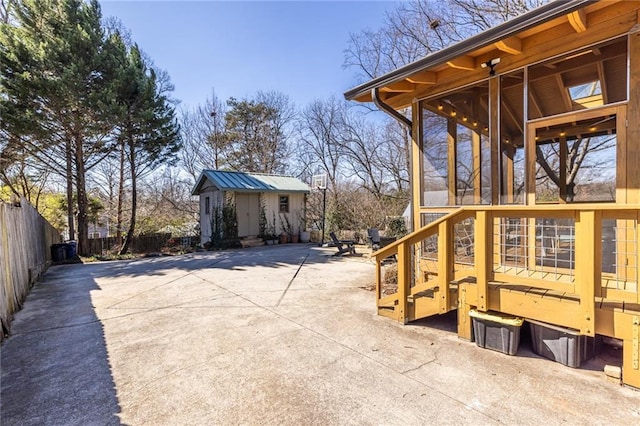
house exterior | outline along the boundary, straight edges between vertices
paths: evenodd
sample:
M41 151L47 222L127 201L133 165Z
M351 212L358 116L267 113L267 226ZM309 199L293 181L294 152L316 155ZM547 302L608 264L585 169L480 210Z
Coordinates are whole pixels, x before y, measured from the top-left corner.
M622 381L640 388L640 294L638 290L640 263L638 223L640 208L640 1L599 1L571 0L553 2L345 92L346 99L372 103L411 129L411 220L414 232L377 252L377 313L404 323L457 310L459 337L473 339L472 317L492 312L575 331L582 339L605 336L623 341ZM395 255L399 269L395 280L388 280L385 259Z
M192 195L200 196L200 216L201 244L211 241L212 225L212 213L230 203L235 205L238 223L238 236L241 238L261 236L261 216L263 212L263 232L278 235L282 233L291 233L298 234L304 226L306 198L311 189L306 183L297 178L290 176L215 170L203 170L192 191Z

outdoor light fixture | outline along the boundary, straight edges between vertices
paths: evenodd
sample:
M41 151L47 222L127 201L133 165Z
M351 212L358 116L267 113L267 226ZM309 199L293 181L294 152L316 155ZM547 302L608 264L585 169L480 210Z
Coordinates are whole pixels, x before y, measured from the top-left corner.
M465 114L462 119L463 122L467 122L468 120L467 116Z
M495 72L494 67L502 60L498 57L482 63L481 66L483 68L490 68L489 75L490 76L494 76Z
M456 110L452 110L450 115L453 117L455 117L457 114Z
M444 107L442 103L439 103L437 109L441 111L445 108Z

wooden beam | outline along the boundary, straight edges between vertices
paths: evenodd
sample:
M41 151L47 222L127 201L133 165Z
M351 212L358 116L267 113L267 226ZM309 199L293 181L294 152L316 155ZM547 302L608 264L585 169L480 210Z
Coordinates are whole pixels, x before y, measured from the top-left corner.
M568 20L570 24L577 33L585 32L587 29L587 16L583 8L573 12L567 15Z
M437 84L437 76L435 72L424 70L411 75L405 79L408 81L415 84Z
M573 111L573 103L570 97L567 89L565 83L561 74L556 74L555 79L559 87L558 93L562 100L564 104L566 111Z
M568 150L567 139L566 134L560 137L559 142L560 146L559 153L559 191L560 203L567 203L567 187L566 183L567 177L567 160Z
M472 148L473 158L473 170L474 192L474 204L481 204L482 186L482 160L481 134L477 131L471 131Z
M398 277L397 275L398 283L398 293L399 303L397 307L397 321L404 324L407 324L409 319L407 315L407 298L411 284L411 255L409 245L405 243L398 246Z
M640 111L640 24L634 26L629 34L629 91L627 125L627 152L625 158L627 165L627 203L640 203L640 167L637 166L640 164L640 114L637 113Z
M439 309L441 314L448 313L450 304L449 284L453 278L454 261L453 224L448 220L441 222L438 226L438 283L439 289L438 293L439 301Z
M477 304L478 310L483 311L488 311L488 283L493 280L492 272L493 236L492 228L493 218L487 211L479 211L476 213L475 226L474 249L478 297Z
M575 226L576 242L575 240L576 253L575 276L576 287L579 291L581 311L580 332L586 335L595 336L595 286L601 284L601 240L602 230L601 226L602 216L602 211L581 211L576 219Z
M452 206L456 204L457 188L456 169L457 147L457 126L455 118L449 118L447 121L447 150L448 172L448 205Z
M500 51L514 55L522 53L522 43L519 38L514 36L497 42L495 43L495 47Z
M420 208L422 203L423 191L423 181L424 177L423 170L424 141L423 128L423 117L422 102L414 102L412 105L412 121L413 125L411 151L411 180L413 219L413 231L418 230L421 226Z
M489 79L489 137L490 148L491 186L491 204L495 205L499 205L499 167L500 155L499 148L500 144L499 137L500 122L499 111L499 87L500 77L493 77Z
M399 81L401 82L392 83L386 86L380 88L380 92L400 92L405 93L415 91L416 85L410 82L406 81Z
M522 39L523 50L527 55L507 55L501 58L500 72L504 74L532 63L537 62L615 37L627 34L630 28L637 23L637 4L633 2L607 2L607 6L589 14L589 27L587 31L578 34L566 20L561 24L531 35ZM460 73L458 69L446 68L437 72L438 83L434 85L420 85L415 92L402 94L388 103L397 109L409 106L414 98L425 98L434 96L475 82L486 77L486 70L479 67L473 72Z
M475 69L475 61L473 57L469 56L462 56L457 58L447 61L447 65L451 68L464 70L468 70L470 71Z

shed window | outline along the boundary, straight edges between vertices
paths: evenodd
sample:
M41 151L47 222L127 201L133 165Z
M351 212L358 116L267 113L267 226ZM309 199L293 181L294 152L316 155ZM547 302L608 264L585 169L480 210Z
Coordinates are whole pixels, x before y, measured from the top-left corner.
M210 197L206 196L208 197L205 197L205 214L208 215L210 214Z
M288 213L289 211L289 196L287 195L281 195L279 198L279 212L284 213Z

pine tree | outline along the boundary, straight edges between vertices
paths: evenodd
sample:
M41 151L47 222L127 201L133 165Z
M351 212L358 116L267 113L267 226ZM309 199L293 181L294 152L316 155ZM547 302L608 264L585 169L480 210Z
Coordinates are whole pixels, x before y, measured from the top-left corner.
M88 220L88 200L86 188L86 173L110 149L108 136L112 129L116 112L114 108L112 88L116 69L101 24L101 12L97 0L87 2L80 0L22 0L14 3L11 12L15 20L0 24L0 114L3 131L10 135L35 159L66 178L67 184L67 198L70 238L74 238L74 213L73 204L74 188L77 202L78 250L80 254L87 254Z
M174 162L180 146L179 129L174 109L167 95L160 86L157 72L147 64L137 45L133 45L126 53L126 61L121 70L116 98L121 109L122 115L117 131L118 146L121 150L121 170L128 169L131 186L131 214L128 231L121 249L121 254L126 254L135 232L137 208L138 179L155 170L159 165ZM121 190L125 174L121 173Z

